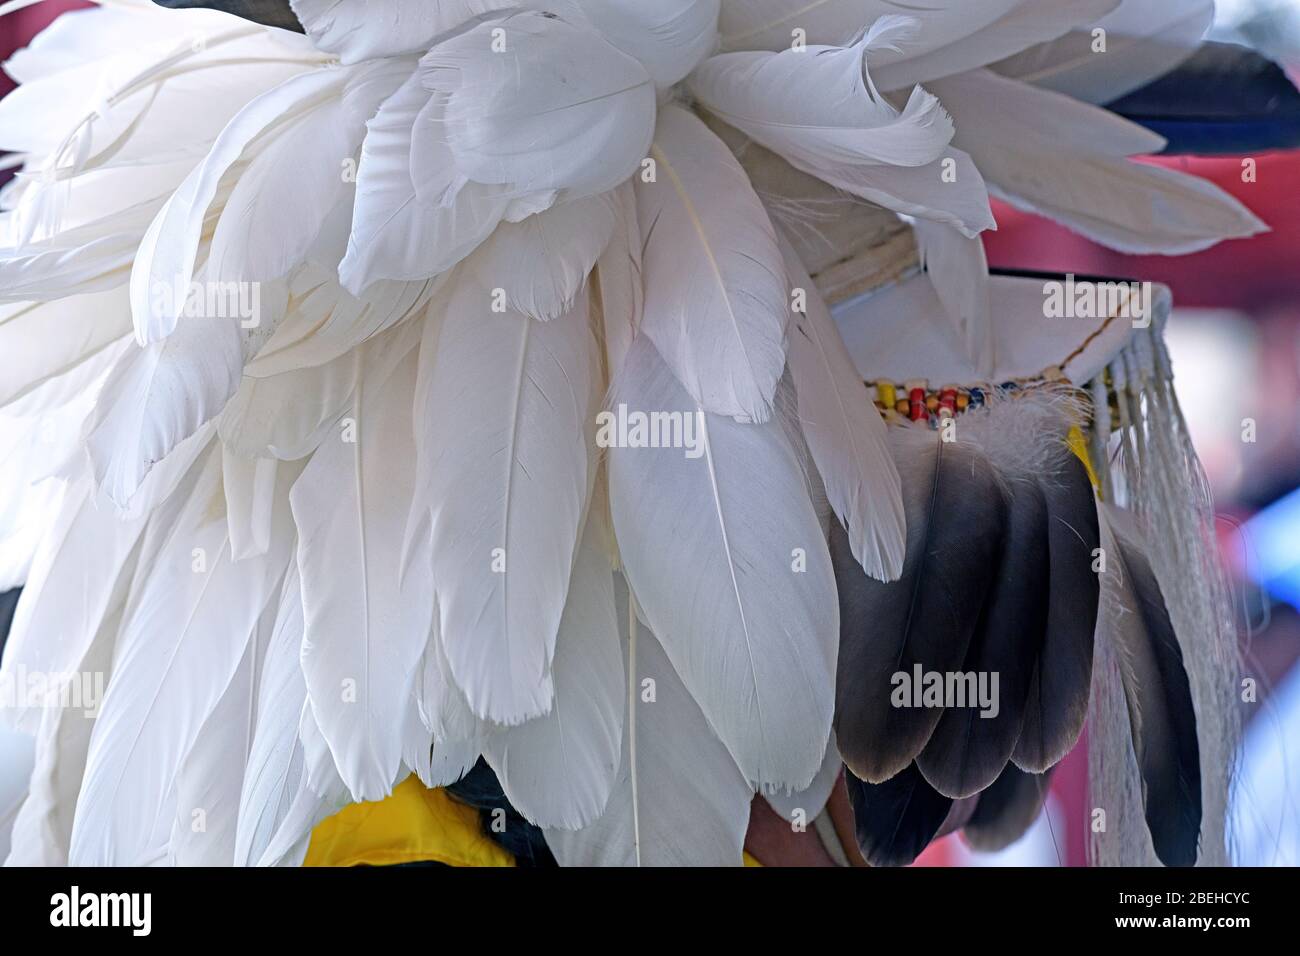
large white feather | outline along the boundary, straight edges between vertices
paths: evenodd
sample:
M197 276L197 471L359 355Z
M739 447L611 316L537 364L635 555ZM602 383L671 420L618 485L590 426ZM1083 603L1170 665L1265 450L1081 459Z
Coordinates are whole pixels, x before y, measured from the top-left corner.
M923 4L896 0L806 0L796 3L785 0L722 0L720 27L723 50L779 50L791 48L797 29L807 44L846 45L880 17L902 14L919 19L921 28L915 42L889 55L889 62L925 53L977 32L1019 5L1035 0L927 0Z
M116 289L87 296L75 296L48 302L24 303L0 307L0 353L6 357L0 368L0 408L48 381L68 372L130 332L130 315L124 285Z
M147 344L165 339L175 329L193 278L204 220L224 175L257 137L288 117L335 97L350 71L323 69L298 75L251 101L224 129L203 160L161 209L140 244L131 276L130 289L133 319L138 342Z
M240 307L249 307L250 319L225 314L227 303L213 302L215 314L187 314L184 324L165 339L125 355L108 376L87 427L87 445L96 481L121 506L131 499L155 463L167 457L178 444L221 413L238 388L243 365L272 332L287 308L283 284L271 283L260 287L257 298L240 299Z
M620 769L606 807L600 818L579 831L547 829L545 839L562 866L740 866L753 791L649 629L634 619L635 641L628 641L627 587L618 589L623 653L632 677L629 686L634 693L625 703L636 711L624 721Z
M89 481L84 478L69 488L58 516L35 555L25 590L17 606L5 649L3 674L20 665L31 673L66 674L74 673L111 608L115 591L123 574L129 577L133 552L144 525L143 519L121 520L108 508L97 508ZM5 722L16 729L36 734L41 719L38 709L30 707L0 707Z
M599 379L586 295L578 298L572 311L545 324L512 312L494 312L491 291L466 278L458 281L433 349L428 334L421 352L420 437L417 494L408 542L432 524L433 568L442 638L452 673L477 715L511 725L548 711L553 687L549 671L580 528L594 475L595 451L589 445Z
M609 42L642 63L660 89L666 90L684 78L716 45L720 0L664 0L651 4L638 0L581 0L582 9Z
M991 381L995 375L994 338L991 321L988 265L982 238L968 238L946 224L916 218L913 223L921 264L927 272L948 317L963 343L966 355L983 378Z
M307 457L324 439L350 407L364 373L382 382L419 341L420 324L410 321L377 336L369 342L318 367L292 368L266 378L245 377L217 423L222 440L240 455L252 458L270 455L285 461Z
M447 143L441 101L430 97L416 71L381 106L368 122L357 173L356 198L346 253L338 269L343 287L357 296L381 279L413 280L430 278L452 268L483 242L512 207L507 187L468 183L444 203L443 191L431 186L427 197L419 195L429 177L445 185L455 178L454 159ZM555 197L548 192L543 208ZM433 116L425 113L426 106L434 110Z
M1115 8L1121 0L1024 0L988 26L938 49L882 66L873 71L873 77L880 90L897 90L980 67L1012 55L1032 45L1054 40L1074 28L1093 22Z
M612 571L601 545L604 533L599 527L604 516L590 514L574 566L557 640L553 668L555 700L549 713L517 727L505 729L487 738L482 748L508 799L528 819L541 826L577 829L592 822L605 808L619 763L625 690Z
M74 825L70 861L75 865L140 864L160 854L168 841L172 819L168 812L174 779L199 730L229 684L256 623L275 590L290 559L292 528L283 520L267 555L236 565L230 562L225 520L218 504L220 461L214 449L199 466L200 475L176 519L157 546L141 555L150 570L128 606L115 652L114 671L92 738Z
M399 584L398 571L402 533L411 500L415 464L410 455L415 359L409 356L386 381L367 373L358 387L349 423L319 445L289 496L299 536L298 554L305 622L302 661L313 716L354 799L377 800L389 794L400 763L401 730L405 704L411 697L415 671L429 632L433 600L430 580L412 574Z
M879 20L853 45L841 47L820 46L779 52L742 52L723 54L709 59L696 70L689 83L692 93L714 114L805 171L823 178L820 169L830 167L835 178L851 180L853 167L862 164L921 166L937 160L953 135L953 125L935 97L916 86L901 112L878 94L868 66L875 52L887 48L914 29L916 21L893 15Z
M1094 24L1105 33L1099 37L1092 29L1072 32L1053 42L1038 45L993 64L992 69L1001 74L1092 103L1106 104L1173 70L1195 50L1214 20L1214 0L1165 0L1156 4L1145 0L1125 0L1119 9ZM1104 50L1098 46L1098 39L1104 39Z
M69 702L84 706L51 706L40 709L36 735L37 759L30 778L28 795L15 818L10 856L3 862L8 866L67 866L76 804L83 777L91 736L102 701L97 697L111 677L113 653L134 566L134 557L111 575L113 592L105 616L86 625L92 631L76 643L81 656L63 662L67 675L78 675L83 691L88 688L95 699L69 697ZM74 558L80 564L84 564L79 553Z
M1212 183L1168 169L1127 161L1128 145L1141 136L1127 131L1127 122L1084 103L982 70L943 79L932 85L953 114L959 128L953 143L970 153L999 196L1021 209L1047 216L1085 236L1121 252L1179 254L1206 249L1223 239L1250 236L1267 228L1242 204ZM1122 147L1110 145L1116 136Z
M655 85L643 66L592 31L549 13L526 11L474 27L434 47L419 64L425 89L445 100L444 129L457 172L467 180L510 187L517 195L556 189L578 197L608 191L632 174L646 154L654 130Z
M905 523L899 476L886 441L886 427L846 349L827 307L789 242L781 243L791 283L805 293L806 309L796 316L790 338L789 367L796 391L799 422L831 505L848 530L854 555L870 576L887 582L899 579L905 555Z
M618 200L615 192L611 192L559 204L516 223L502 223L471 259L474 273L483 287L503 290L508 307L537 319L550 320L569 310L598 258L608 244L618 222Z
M254 726L254 710L263 665L280 605L278 595L266 606L231 681L197 735L177 774L174 817L168 849L169 861L183 866L231 866L235 862L236 838L245 769L249 762Z
M261 664L252 710L252 736L238 800L238 813L233 859L235 865L251 865L260 859L288 813L305 781L302 752L298 739L299 720L306 700L306 688L299 660L304 625L299 574L295 562L290 565L283 584L276 616Z
M702 411L676 381L648 338L640 337L631 348L613 399L630 413L670 413L693 419L703 453L692 459L682 447L613 447L609 454L610 494L615 528L624 567L646 617L687 686L751 783L803 788L821 765L823 745L829 733L838 638L838 604L824 533L811 504L802 469L779 424L743 424Z
M487 13L519 6L521 0L363 0L290 0L290 5L313 42L319 49L335 54L346 64L428 49L440 35Z
M644 311L640 330L653 341L687 391L708 411L754 422L766 422L785 357L785 331L789 315L783 269L773 227L745 172L725 146L694 115L670 105L662 111L651 153L656 165L654 181L636 180L637 216L643 239Z

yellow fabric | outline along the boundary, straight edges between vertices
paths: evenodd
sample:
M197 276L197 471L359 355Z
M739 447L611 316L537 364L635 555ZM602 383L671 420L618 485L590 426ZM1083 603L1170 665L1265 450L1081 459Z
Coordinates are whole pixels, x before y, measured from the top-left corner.
M1068 443L1070 448L1084 465L1095 492L1100 496L1101 492L1101 483L1090 458L1087 441L1081 429L1077 426L1073 426L1068 435Z
M761 867L764 865L761 863L749 853L746 850L743 854L743 865L746 867Z
M353 804L321 822L313 831L304 866L332 866L385 865L427 861L434 861L457 867L514 867L514 857L481 833L479 811L453 800L443 789L428 789L413 775L397 786L391 796L381 801Z

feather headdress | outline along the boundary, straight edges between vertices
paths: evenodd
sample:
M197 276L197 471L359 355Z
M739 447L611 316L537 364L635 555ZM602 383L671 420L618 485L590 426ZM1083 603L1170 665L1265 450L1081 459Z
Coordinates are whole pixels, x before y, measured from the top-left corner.
M1058 391L973 412L950 449L921 425L886 424L864 380L872 378L827 306L864 288L865 238L894 253L889 279L926 266L921 280L981 383L1002 368L980 232L993 227L989 192L1123 250L1185 252L1263 228L1245 208L1203 181L1128 160L1161 148L1159 138L1087 102L1103 63L1043 71L1053 49L1121 5L1119 0L942 0L920 8L876 0L670 0L301 0L206 4L242 15L110 1L61 18L6 67L23 85L0 103L0 143L21 162L0 216L1 588L25 583L3 669L108 673L98 719L26 700L3 715L39 742L13 861L85 864L300 862L313 825L349 801L380 798L411 773L430 787L455 782L484 756L512 801L567 863L738 863L753 794L818 814L844 754L867 856L884 863L909 858L942 827L954 800L985 793L965 824L975 840L1002 842L1033 814L1041 778L1073 743L1087 707L1094 617L1113 623L1147 802L1176 805L1151 831L1163 860L1194 857L1200 804L1187 682L1140 529L1098 514L1081 464L1026 432L1059 435L1078 407ZM990 723L953 712L893 713L880 681L901 663L1002 671L1005 705ZM1094 548L1112 552L1122 583L1100 585L1089 569ZM1154 41L1140 24L1120 35L1131 66ZM1165 2L1198 37L1204 2ZM1147 427L1136 451L1170 439ZM895 340L868 327L869 351Z

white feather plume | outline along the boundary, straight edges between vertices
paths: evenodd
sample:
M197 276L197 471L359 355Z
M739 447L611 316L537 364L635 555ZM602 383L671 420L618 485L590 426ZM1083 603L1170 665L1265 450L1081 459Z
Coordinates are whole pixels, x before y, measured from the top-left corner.
M770 418L772 397L784 366L786 327L789 315L783 269L773 227L738 161L696 116L671 105L662 110L651 155L657 165L653 182L637 179L637 216L643 238L642 266L646 293L641 327L690 394L708 411L758 423Z

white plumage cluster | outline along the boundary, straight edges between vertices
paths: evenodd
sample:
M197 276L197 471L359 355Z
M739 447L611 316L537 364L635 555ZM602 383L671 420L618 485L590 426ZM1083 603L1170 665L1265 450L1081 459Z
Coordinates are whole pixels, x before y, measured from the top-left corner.
M980 231L993 227L989 191L1124 250L1182 252L1260 228L1252 215L1206 183L1126 159L1159 148L1160 139L1094 106L1165 70L1205 29L1210 2L1124 4L1116 0L814 0L291 0L306 37L215 14L118 0L62 18L7 65L22 87L0 103L0 144L21 160L0 220L0 589L26 582L4 662L5 672L108 673L98 719L28 701L3 716L38 739L37 766L14 833L15 863L298 863L315 823L349 801L380 799L411 772L433 787L454 781L483 754L518 810L545 828L562 863L737 863L754 791L815 813L839 767L830 733L838 636L836 592L818 506L822 487L867 571L887 581L900 572L905 540L898 478L876 413L825 306L732 154L700 117L707 114L836 188L914 219L933 280L974 353L988 316ZM607 405L702 416L705 451L596 447L596 414ZM1115 54L1092 56L1088 25L1109 14Z

